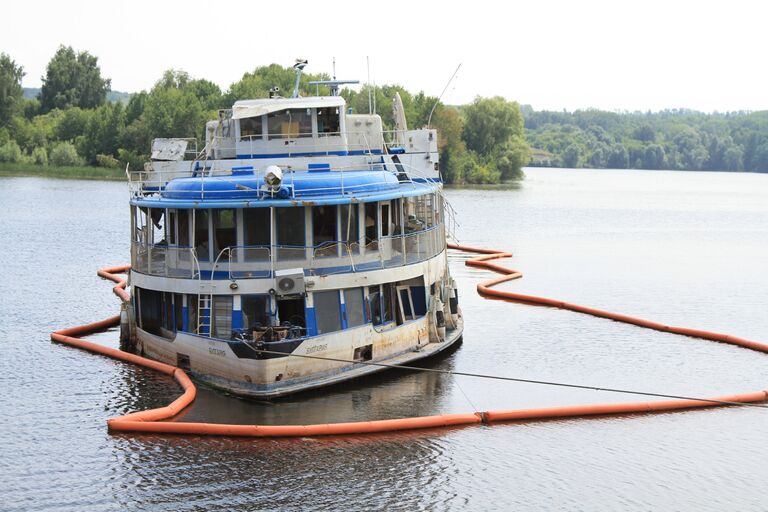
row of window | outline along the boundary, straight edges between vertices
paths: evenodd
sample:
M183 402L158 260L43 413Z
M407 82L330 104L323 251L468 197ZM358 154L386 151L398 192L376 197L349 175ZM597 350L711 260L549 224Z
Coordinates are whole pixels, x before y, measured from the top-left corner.
M214 259L223 248L238 246L286 246L290 247L319 246L332 242L367 245L383 237L411 233L432 227L440 223L442 205L435 194L416 197L357 204L264 208L182 210L133 207L133 240L140 243L190 247L194 246L199 260L206 261Z
M413 282L389 283L373 286L314 292L312 296L313 308L306 308L306 297L296 297L276 300L267 294L213 296L209 301L197 295L165 292L136 288L134 295L139 328L158 336L171 337L177 331L196 332L200 326L199 334L228 339L238 332L250 333L272 326L280 326L293 331L296 336L326 334L371 323L376 326L394 322L399 325L427 314L425 286ZM198 317L198 308L203 318Z
M324 134L337 134L341 131L340 124L340 109L336 107L322 107L324 108L290 109L274 112L261 116L240 119L240 140L271 140L278 139L312 137L313 133ZM312 128L316 122L316 129Z

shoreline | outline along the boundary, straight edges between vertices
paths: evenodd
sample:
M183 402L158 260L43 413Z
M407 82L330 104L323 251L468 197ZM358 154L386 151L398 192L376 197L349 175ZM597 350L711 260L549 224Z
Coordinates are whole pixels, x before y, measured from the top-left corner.
M77 179L111 181L125 181L126 177L125 172L121 169L90 166L65 167L49 166L44 166L33 164L5 163L0 163L0 177L34 177L68 179Z

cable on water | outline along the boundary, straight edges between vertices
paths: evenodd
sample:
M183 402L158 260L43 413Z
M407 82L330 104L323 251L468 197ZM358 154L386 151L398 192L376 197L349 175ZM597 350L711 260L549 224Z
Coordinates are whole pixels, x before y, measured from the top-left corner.
M406 365L352 360L346 359L311 355L289 354L282 352L256 348L247 343L243 343L257 353L321 360L378 367L452 375L522 383L553 386L560 387L634 395L684 400L689 400L724 405L743 406L768 409L768 404L760 404L726 401L707 398L623 389L617 388L594 386L532 379L448 370L433 368L428 368ZM476 411L477 410L469 399L465 393L465 397Z

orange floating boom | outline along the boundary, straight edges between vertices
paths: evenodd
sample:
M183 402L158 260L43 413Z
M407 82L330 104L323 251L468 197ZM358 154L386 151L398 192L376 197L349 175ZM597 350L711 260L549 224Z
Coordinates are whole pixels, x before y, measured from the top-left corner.
M249 437L294 437L366 434L497 422L542 420L556 418L576 418L592 416L659 412L765 401L768 397L768 390L698 400L675 400L633 403L598 404L466 413L371 421L302 425L236 425L166 421L176 416L196 399L196 387L183 370L173 366L83 340L78 338L119 325L120 318L116 316L98 322L56 331L50 337L54 341L152 369L173 377L183 390L183 394L167 406L128 414L107 420L110 431ZM477 284L477 291L482 296L517 302L559 308L661 331L726 343L768 354L768 344L719 333L682 327L675 327L631 316L578 305L549 298L497 290L493 286L522 277L522 273L490 261L512 257L511 253L488 249L449 244L448 248L482 255L466 261L466 265L490 270L503 275ZM130 265L100 269L98 275L116 283L113 292L125 302L130 301L130 295L125 291L126 281L115 274L128 272Z

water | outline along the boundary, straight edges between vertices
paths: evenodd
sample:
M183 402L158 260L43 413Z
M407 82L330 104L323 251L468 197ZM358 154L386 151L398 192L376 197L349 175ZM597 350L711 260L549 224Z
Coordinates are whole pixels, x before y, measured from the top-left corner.
M180 392L167 377L49 342L49 331L114 315L119 308L108 284L95 276L97 267L125 263L129 255L127 187L121 183L9 178L0 180L0 375L0 510L78 510L431 509L716 510L766 510L768 410L746 408L462 428L358 437L276 440L110 435L104 422L110 417L165 404ZM450 189L447 194L459 216L458 238L464 243L514 251L510 266L524 271L524 279L503 286L684 326L699 327L768 342L768 176L747 174L531 169L521 187L509 190ZM451 255L452 270L459 283L466 321L465 344L430 366L449 369L698 396L734 393L767 388L768 357L735 347L651 331L563 311L479 299L473 287L490 273L463 267L466 255ZM243 401L203 389L184 419L196 421L266 423L312 423L566 404L644 400L616 394L392 371L360 382L271 404ZM94 340L116 347L116 331L95 336Z

